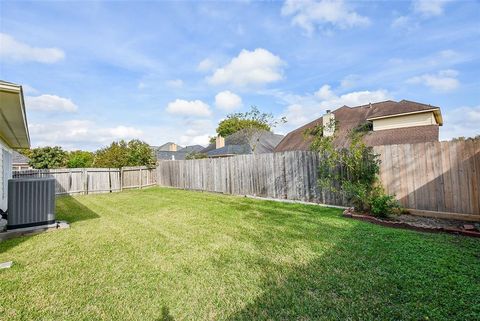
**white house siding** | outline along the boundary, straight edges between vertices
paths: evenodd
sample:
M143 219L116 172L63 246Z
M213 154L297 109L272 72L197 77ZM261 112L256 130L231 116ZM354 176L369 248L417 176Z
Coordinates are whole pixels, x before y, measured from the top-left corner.
M1 138L0 140L0 208L3 212L7 210L8 200L7 194L8 188L8 181L12 176L12 151Z

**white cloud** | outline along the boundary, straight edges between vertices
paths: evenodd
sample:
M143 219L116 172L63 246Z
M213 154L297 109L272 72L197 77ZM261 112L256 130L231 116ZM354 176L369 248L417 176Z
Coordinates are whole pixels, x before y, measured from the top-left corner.
M294 0L286 0L281 11L282 15L287 16L293 16L292 20L292 24L300 27L307 31L310 35L314 31L316 26L321 26L326 24L343 29L358 26L364 26L369 24L370 22L369 18L360 15L356 12L348 7L343 0L319 0L321 1L309 0L302 1Z
M34 97L30 96L25 97L26 105L27 110L33 110L49 112L59 111L68 112L75 112L79 107L69 99L61 97L54 95L44 94L39 96Z
M309 108L300 104L294 104L287 106L287 107L284 113L288 123L288 125L300 126L305 124L312 120L310 116L311 115L307 115L307 111Z
M207 58L203 60L198 64L197 69L199 71L206 72L214 69L215 65L213 61L210 59Z
M46 123L47 122L29 124L29 129L35 146L48 146L59 145L66 149L71 150L80 148L84 148L92 150L116 140L125 139L127 140L137 138L142 138L143 134L141 130L131 127L120 125L113 127L100 126L94 122L87 120L68 120L70 121Z
M265 49L258 48L253 51L243 50L227 64L220 68L216 69L212 76L207 78L208 82L214 85L229 84L235 86L243 87L251 85L261 85L266 84L280 80L283 78L282 72L283 61L277 56Z
M437 16L442 15L444 11L444 8L446 5L450 0L414 0L413 2L413 6L414 12L422 15L426 17Z
M57 48L47 48L33 47L27 44L18 41L10 35L4 33L0 33L0 56L5 62L12 61L24 62L28 61L32 61L51 64L59 61L64 59L65 55L63 51Z
M449 69L447 70L442 70L435 74L424 74L420 76L413 77L407 80L407 83L412 84L421 84L427 86L435 91L442 92L447 92L457 89L460 83L457 78L458 72L454 70Z
M172 79L174 80L169 80L165 83L170 87L175 88L181 88L183 85L184 84L182 80L180 79Z
M400 16L396 18L392 21L391 26L393 28L399 29L403 29L410 32L415 30L419 28L419 26L418 19L407 15L408 16Z
M39 92L38 90L31 86L27 84L23 84L25 85L22 85L23 93L26 94L38 94Z
M407 15L397 17L392 21L391 26L394 28L402 29L412 32L420 27L420 20L442 15L444 13L444 9L447 3L452 0L412 0L412 12Z
M184 128L186 128L179 137L178 140L181 145L190 145L199 144L205 146L209 145L209 136L215 134L215 124L211 120L207 119L195 119L193 120L187 120L183 125Z
M329 85L323 85L320 89L313 93L304 95L295 95L276 92L276 96L282 100L287 106L284 113L288 121L285 127L286 131L305 124L321 116L327 109L334 110L345 105L352 107L391 99L391 94L385 90L363 91L355 91L339 95L334 92Z
M444 124L440 129L440 140L449 140L456 137L472 137L480 135L480 128L478 124L480 123L480 106L475 107L462 107L453 109L445 110L443 114Z
M231 111L238 108L242 106L242 101L241 97L236 94L232 92L227 90L228 91L223 91L219 93L215 96L215 104L217 108L228 111Z
M211 116L211 111L209 105L199 100L188 101L180 99L176 99L175 101L169 103L166 109L168 113L183 115L192 116Z

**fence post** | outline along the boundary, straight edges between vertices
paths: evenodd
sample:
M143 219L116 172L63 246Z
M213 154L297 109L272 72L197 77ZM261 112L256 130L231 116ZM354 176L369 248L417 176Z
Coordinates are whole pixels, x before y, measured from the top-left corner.
M141 190L142 186L142 168L140 168L139 171L139 187Z
M85 167L83 170L83 180L84 190L84 194L87 195L88 193L88 171Z
M124 173L123 167L121 167L120 170L120 191L123 191L123 187Z

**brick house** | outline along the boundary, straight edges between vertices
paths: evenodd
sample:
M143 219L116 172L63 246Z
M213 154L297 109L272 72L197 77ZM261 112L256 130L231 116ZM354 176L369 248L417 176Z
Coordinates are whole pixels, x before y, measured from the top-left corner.
M404 100L397 102L390 100L354 107L343 106L331 112L327 110L325 115L287 134L275 148L275 152L298 150L308 150L312 139L305 136L305 131L318 125L326 126L330 121L335 121L337 128L337 134L334 143L337 147L347 147L349 143L348 134L350 130L366 123L371 124L371 130L364 136L364 141L368 146L430 142L439 141L439 126L443 126L443 121L440 108L435 106ZM324 135L332 135L334 132L324 131Z

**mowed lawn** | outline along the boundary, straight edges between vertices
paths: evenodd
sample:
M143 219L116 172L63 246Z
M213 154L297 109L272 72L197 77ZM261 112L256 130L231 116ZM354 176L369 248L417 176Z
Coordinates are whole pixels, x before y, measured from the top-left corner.
M58 198L57 217L71 222L71 228L0 243L0 262L14 260L14 267L0 271L0 320L480 320L480 240L441 234L428 234L382 227L341 217L338 209L255 200L246 198L159 188L118 193Z

